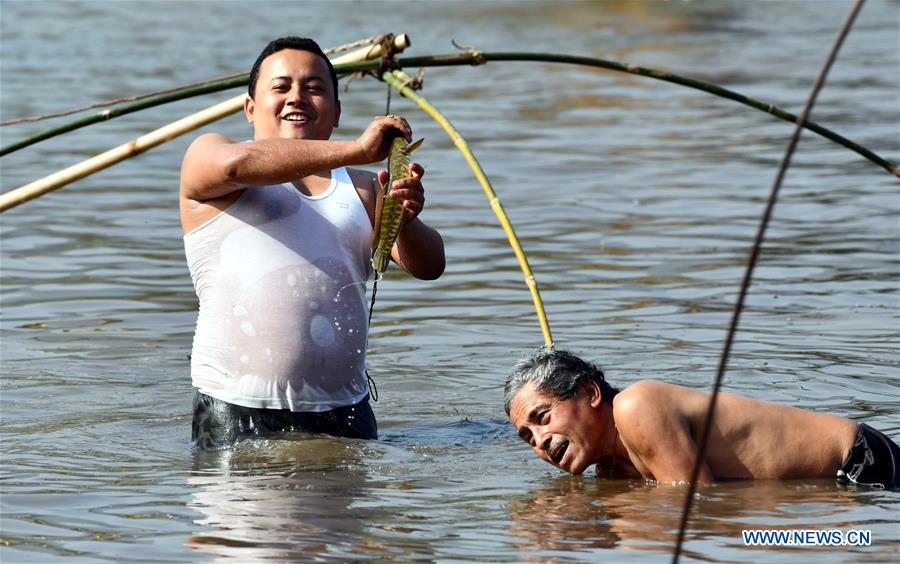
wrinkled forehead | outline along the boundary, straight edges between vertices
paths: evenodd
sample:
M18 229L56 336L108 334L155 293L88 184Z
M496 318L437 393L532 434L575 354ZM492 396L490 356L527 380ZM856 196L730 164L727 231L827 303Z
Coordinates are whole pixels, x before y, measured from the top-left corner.
M551 404L553 399L550 395L542 393L537 390L534 382L527 382L519 389L513 398L510 407L510 419L514 426L518 427L526 422L531 414L540 407Z

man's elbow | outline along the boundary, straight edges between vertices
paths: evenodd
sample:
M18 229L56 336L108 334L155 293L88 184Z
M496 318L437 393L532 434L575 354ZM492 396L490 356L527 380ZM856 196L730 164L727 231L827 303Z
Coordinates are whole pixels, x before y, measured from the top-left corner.
M443 240L439 232L420 223L424 230L419 232L419 236L422 243L413 254L414 260L410 261L410 266L414 266L407 271L419 280L436 280L444 273L446 266L445 250Z
M226 156L221 166L222 184L238 184L247 174L246 170L248 167L248 155L242 152Z
M419 279L428 281L437 279L444 273L446 265L445 257L442 249L438 256L433 256L426 266L415 273L415 277Z

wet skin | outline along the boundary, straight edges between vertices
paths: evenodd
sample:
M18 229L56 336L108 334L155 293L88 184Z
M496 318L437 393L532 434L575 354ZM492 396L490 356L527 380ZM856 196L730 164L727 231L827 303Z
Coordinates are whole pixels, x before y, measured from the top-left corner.
M291 49L286 49L270 55L262 62L253 98L248 97L245 103L245 113L249 122L253 124L256 140L273 138L323 140L329 139L334 128L338 126L341 112L340 102L335 99L334 89L326 63L317 55L311 52Z
M531 382L522 386L511 402L510 418L518 433L543 460L567 472L578 475L593 464L618 476L636 475L663 482L676 482L690 479L706 417L710 394L658 381L647 380L634 383L614 397L612 402L602 402L596 383L585 384L572 399L564 400L539 392ZM698 482L707 483L724 480L821 478L833 477L855 439L858 424L845 418L730 394L721 393L713 419L707 451L699 467Z
M599 408L602 400L596 387L583 389L571 399L561 400L551 395L538 392L532 383L527 383L518 392L511 403L510 418L519 435L534 451L540 458L562 470L578 475L604 455L604 443L608 442L607 433L601 432L603 422Z
M406 120L397 116L382 116L374 119L356 140L330 140L331 136L340 119L341 111L325 60L313 53L294 49L285 49L270 55L262 62L253 97L245 100L245 115L254 128L254 141L242 143L214 133L202 135L189 146L182 165L180 206L183 231L187 233L210 220L233 204L246 189L290 182L302 193L313 197L327 190L331 180L330 170L346 166L370 220L374 221L375 193L387 174L384 170L378 174L348 167L380 162L386 158L390 142L397 133L411 141L411 130ZM403 269L419 279L435 279L443 273L445 262L442 240L438 232L420 221L417 217L424 207L423 168L414 162L410 167L411 176L392 185L392 196L401 200L408 219L392 252L392 259Z

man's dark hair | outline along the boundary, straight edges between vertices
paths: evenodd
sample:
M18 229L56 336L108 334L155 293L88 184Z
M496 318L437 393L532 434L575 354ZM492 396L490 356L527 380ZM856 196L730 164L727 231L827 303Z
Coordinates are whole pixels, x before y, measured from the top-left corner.
M314 40L307 38L292 36L287 36L276 39L269 42L260 54L253 65L250 72L248 86L248 95L254 99L256 86L258 79L259 70L262 63L268 56L285 49L291 49L311 52L321 57L325 62L329 71L333 86L335 101L338 101L338 81L336 73L330 60Z
M532 382L539 393L549 394L562 400L570 399L575 396L583 382L590 380L596 382L599 386L603 402L610 403L619 390L613 387L607 382L601 369L594 364L583 360L570 352L550 347L542 347L529 356L522 359L517 363L505 384L504 395L506 412L509 416L513 398L525 383Z

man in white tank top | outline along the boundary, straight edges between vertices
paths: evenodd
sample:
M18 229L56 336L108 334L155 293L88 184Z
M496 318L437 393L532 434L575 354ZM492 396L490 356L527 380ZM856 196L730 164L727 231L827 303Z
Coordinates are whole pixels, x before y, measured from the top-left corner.
M313 40L288 36L271 42L261 53L251 71L244 111L254 130L254 140L242 143L214 133L199 136L186 151L181 170L180 207L186 256L200 305L191 361L192 384L196 388L192 437L199 449L225 448L241 438L270 436L288 432L319 432L358 438L377 438L377 427L369 402L366 363L367 310L365 298L377 188L388 176L345 167L384 161L392 138L399 133L411 141L411 130L404 119L393 116L375 118L355 141L330 141L341 114L336 75L330 62ZM393 261L413 276L428 280L441 276L445 265L443 242L438 232L417 219L424 206L423 167L410 164L411 178L393 183L392 196L401 199L408 219L392 252Z

